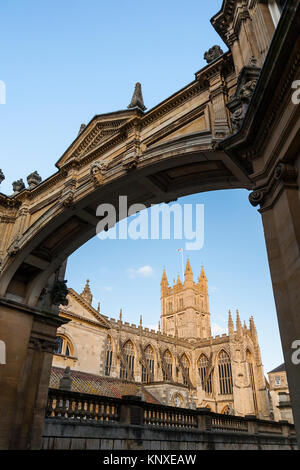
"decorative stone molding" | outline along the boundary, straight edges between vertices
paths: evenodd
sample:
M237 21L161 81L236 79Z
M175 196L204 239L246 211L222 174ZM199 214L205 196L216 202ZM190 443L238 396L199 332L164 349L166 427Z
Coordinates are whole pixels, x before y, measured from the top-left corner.
M39 172L35 171L34 172L30 174L27 178L28 186L29 184L29 189L33 189L37 186L42 182L42 178L41 177L38 173Z
M57 280L54 284L51 291L51 300L53 305L61 305L65 306L68 305L67 294L68 296L68 289L66 285L67 281L65 280L63 281Z
M5 178L4 174L1 168L0 171L0 185Z
M62 204L64 207L69 208L73 206L74 200L74 193L73 191L69 191L63 199Z
M224 54L224 52L219 45L215 45L206 52L205 51L204 58L208 64L212 62Z
M236 92L230 100L227 105L228 108L232 114L231 119L233 129L236 133L241 127L244 119L252 96L257 82L260 71L260 69L257 65L257 60L252 57L249 62L249 65L244 67L241 72L238 80Z
M256 190L251 193L250 193L249 197L249 201L251 204L251 205L255 207L262 203L264 199L265 194L264 193L262 190Z
M125 154L122 164L123 168L127 171L130 171L136 168L138 164L139 159L139 155L136 146L129 151L129 152Z
M108 163L103 161L103 162L96 161L91 164L90 169L90 174L92 179L95 186L99 186L103 184L103 182L104 176L108 168Z
M20 246L19 239L17 238L15 238L12 242L8 249L7 250L7 254L12 257L13 256L14 256L19 252Z
M25 190L25 185L23 181L23 179L18 179L20 180L17 180L12 183L14 194L15 194L23 190L24 188Z
M286 183L295 182L297 178L298 174L298 170L293 166L289 164L281 163L279 163L276 168L274 172L274 177L276 181L280 180Z
M51 341L44 339L34 337L30 337L29 344L29 349L33 349L37 351L41 351L50 353L52 354L56 345L56 341Z

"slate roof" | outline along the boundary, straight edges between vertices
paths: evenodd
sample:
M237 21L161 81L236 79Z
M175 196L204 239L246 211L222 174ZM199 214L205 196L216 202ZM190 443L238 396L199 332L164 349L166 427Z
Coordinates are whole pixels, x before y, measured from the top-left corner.
M78 371L71 370L72 386L72 391L116 398L122 398L122 395L136 395L140 392L142 392L147 403L160 404L160 402L150 393L145 389L143 385L121 379L99 376ZM52 367L51 372L49 387L57 389L59 388L59 382L64 373L64 368Z
M270 373L281 372L285 371L285 365L284 363L282 364L276 368L269 372Z

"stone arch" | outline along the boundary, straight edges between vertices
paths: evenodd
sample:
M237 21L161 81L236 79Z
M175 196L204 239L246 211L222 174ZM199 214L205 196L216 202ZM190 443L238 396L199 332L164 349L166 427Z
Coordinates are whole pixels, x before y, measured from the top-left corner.
M154 348L151 343L148 343L143 349L144 356L144 360L146 363L146 368L142 362L142 369L141 367L142 377L142 382L146 383L154 380L155 368L155 353Z
M233 393L233 386L232 375L231 360L230 355L223 347L219 352L217 356L218 373L219 379L219 390L221 395L227 395Z
M60 353L55 353L55 350L54 353L57 354L61 354L67 356L67 357L78 358L78 353L77 349L76 344L69 333L70 332L62 331L58 331L57 334L56 338L61 338L62 340L62 352Z
M197 366L198 373L200 377L202 388L204 388L205 392L209 394L212 394L213 390L213 371L211 371L208 378L206 377L208 366L209 368L209 360L206 354L205 353L201 353L197 361L196 368Z
M123 342L122 350L122 354L127 364L127 368L125 365L122 361L121 359L120 363L120 378L129 379L129 380L134 377L135 366L137 355L137 351L133 341L130 338ZM129 375L130 372L130 377Z
M172 406L178 407L179 408L183 408L185 405L184 399L182 395L178 392L175 392L172 397L171 402L172 402Z

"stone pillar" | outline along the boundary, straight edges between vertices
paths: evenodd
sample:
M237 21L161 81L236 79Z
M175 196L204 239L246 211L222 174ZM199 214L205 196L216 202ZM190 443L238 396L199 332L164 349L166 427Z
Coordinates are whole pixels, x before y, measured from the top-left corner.
M272 201L264 190L253 193L255 199L260 199L262 217L271 276L277 312L279 326L288 382L298 442L300 445L300 363L296 363L300 360L300 267L300 202L298 186L292 183L292 170L282 165L276 173L276 177L280 184L273 192Z
M56 315L43 313L35 309L31 309L8 299L0 298L0 324L1 338L6 344L6 364L0 366L0 386L1 390L0 399L0 449L6 450L29 449L39 449L44 423L44 417L48 391L53 349L55 342L57 328L66 321Z

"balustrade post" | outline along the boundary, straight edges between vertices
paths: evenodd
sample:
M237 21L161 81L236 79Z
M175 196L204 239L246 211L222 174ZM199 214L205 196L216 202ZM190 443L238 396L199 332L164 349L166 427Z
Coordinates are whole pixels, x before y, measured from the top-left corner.
M289 422L286 420L279 420L279 422L281 425L281 434L284 436L288 437L290 435L290 431Z
M141 397L127 395L123 395L121 399L125 401L128 400L128 404L123 402L120 406L120 424L131 425L143 425L144 421L144 409L143 404L141 401Z
M258 424L257 419L255 415L246 415L245 418L248 423L248 433L251 434L258 434Z
M197 425L198 430L205 431L210 429L211 427L211 420L210 411L206 408L197 408L197 417L198 427Z

